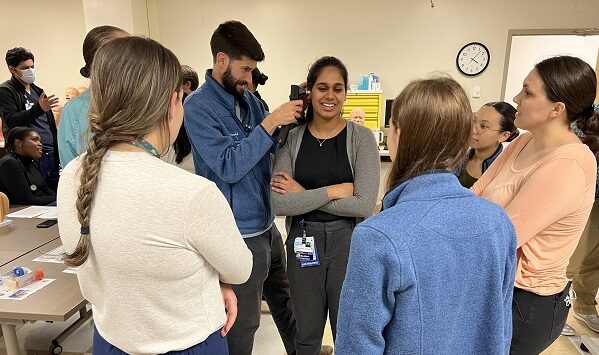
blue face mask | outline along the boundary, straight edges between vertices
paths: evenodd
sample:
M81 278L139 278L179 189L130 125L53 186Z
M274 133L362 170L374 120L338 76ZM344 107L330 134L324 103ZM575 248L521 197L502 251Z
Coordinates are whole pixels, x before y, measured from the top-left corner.
M34 68L31 68L27 69L21 69L23 70L16 69L19 70L21 72L21 76L20 79L24 82L28 84L32 84L35 80L35 70Z

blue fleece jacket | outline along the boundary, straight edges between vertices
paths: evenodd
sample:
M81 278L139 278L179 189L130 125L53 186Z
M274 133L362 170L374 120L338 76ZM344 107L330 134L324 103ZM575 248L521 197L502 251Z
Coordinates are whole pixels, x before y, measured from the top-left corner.
M433 172L412 178L393 189L383 200L384 211L356 226L353 234L347 272L342 290L337 327L335 354L508 354L512 330L512 302L517 242L515 230L502 208L475 195L461 186L456 177L450 172Z
M192 145L196 174L215 182L230 204L239 230L244 236L267 229L274 219L270 206L270 155L275 146L275 137L271 137L260 124L267 113L258 99L246 90L243 97L242 110L243 123L237 118L235 106L235 97L227 92L211 75L211 70L207 70L205 77L205 83L186 98L184 105L185 117L185 126Z

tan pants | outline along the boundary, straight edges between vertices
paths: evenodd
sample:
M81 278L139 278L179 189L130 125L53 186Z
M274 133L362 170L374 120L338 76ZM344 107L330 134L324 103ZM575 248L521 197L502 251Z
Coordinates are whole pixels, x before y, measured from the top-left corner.
M570 260L567 270L567 277L573 279L572 284L572 288L576 293L577 299L573 301L574 311L580 314L588 315L597 314L596 305L597 305L596 298L599 286L599 202L595 201L589 219L576 249Z

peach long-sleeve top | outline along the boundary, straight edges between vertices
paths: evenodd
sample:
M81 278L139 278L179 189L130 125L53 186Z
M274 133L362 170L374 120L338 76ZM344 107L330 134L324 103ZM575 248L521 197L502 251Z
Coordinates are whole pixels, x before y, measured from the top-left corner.
M518 242L515 287L545 296L561 292L567 283L566 270L569 260L577 245L590 213L594 200L597 165L594 155L586 145L580 143L568 144L559 147L529 167L519 170L514 167L515 160L532 137L531 133L526 133L510 144L471 189L475 193L503 207L509 216L517 232Z

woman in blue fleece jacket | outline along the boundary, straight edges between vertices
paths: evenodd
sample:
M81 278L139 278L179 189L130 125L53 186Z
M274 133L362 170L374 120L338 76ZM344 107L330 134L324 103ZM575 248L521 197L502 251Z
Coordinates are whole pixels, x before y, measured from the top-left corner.
M449 78L412 81L394 101L388 144L393 162L389 180L389 190L383 201L383 211L357 226L352 237L349 261L341 296L335 354L505 354L509 351L512 329L511 310L516 254L516 236L513 226L502 208L476 196L461 186L452 170L466 154L472 128L472 113L466 94L456 81Z

